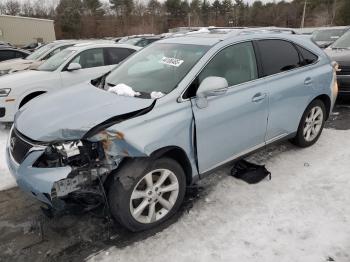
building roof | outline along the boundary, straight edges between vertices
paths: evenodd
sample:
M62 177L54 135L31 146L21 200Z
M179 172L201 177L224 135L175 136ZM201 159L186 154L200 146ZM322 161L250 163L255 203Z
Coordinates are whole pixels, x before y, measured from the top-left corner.
M4 15L0 15L0 17L21 19L25 19L34 20L41 21L52 22L53 24L54 20L46 19L38 18L30 17L18 16Z

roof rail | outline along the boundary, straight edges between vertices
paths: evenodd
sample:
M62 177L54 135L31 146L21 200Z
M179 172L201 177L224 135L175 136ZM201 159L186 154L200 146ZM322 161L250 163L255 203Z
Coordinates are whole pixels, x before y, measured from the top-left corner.
M269 27L259 27L255 28L248 28L242 29L237 32L237 31L230 32L229 34L233 36L241 35L254 34L269 33L267 34L276 33L295 34L297 34L293 29L289 28L270 27Z

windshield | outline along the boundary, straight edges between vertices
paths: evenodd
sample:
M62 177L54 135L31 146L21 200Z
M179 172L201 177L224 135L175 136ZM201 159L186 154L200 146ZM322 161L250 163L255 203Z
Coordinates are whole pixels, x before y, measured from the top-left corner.
M127 44L134 45L140 40L143 38L132 38L127 40L122 42L124 43L122 44Z
M43 55L51 49L55 47L57 45L53 44L49 44L45 45L41 47L35 51L27 57L24 59L29 60L39 60L42 56Z
M114 86L120 84L126 85L132 88L136 92L143 94L150 94L153 92L160 92L164 94L171 92L197 62L206 52L211 47L207 46L183 44L164 44L156 43L152 45L131 57L115 69L108 77L106 81L109 86Z
M349 31L346 33L335 42L332 46L332 48L344 48L349 49L350 47L350 31Z
M312 38L315 41L324 41L333 42L343 35L346 30L347 29L329 29L325 30L319 30L314 32Z
M73 50L66 49L62 51L53 56L40 65L37 70L42 71L54 71L59 67L77 51Z

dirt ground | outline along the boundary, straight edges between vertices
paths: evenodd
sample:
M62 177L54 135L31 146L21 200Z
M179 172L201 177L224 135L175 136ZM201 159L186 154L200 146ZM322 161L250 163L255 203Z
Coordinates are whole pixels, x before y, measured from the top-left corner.
M189 188L186 198L181 210L178 214L163 225L155 230L139 233L130 233L118 225L108 220L103 214L102 208L88 213L82 213L66 215L56 218L50 219L44 216L40 208L40 204L23 193L17 187L8 190L0 192L0 261L82 261L91 254L101 250L105 250L112 246L123 247L130 245L135 242L144 240L174 223L181 217L184 212L189 212L192 206L196 204L196 200L204 198L215 186L218 181L228 174L228 166L223 168L211 176L201 181L197 187ZM343 130L350 129L350 103L343 102L336 107L327 125L327 128ZM273 146L267 150L272 150L280 151L282 147L288 150L288 146L284 144Z

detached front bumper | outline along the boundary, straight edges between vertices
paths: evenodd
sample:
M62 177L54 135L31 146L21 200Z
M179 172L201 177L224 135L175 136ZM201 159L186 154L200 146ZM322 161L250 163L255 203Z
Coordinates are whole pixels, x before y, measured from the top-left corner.
M52 206L51 195L53 186L55 182L64 179L66 179L72 170L69 166L64 167L52 168L38 168L32 167L36 161L43 153L45 148L41 147L33 147L26 155L24 159L20 164L15 161L11 154L10 145L11 141L11 135L9 137L6 148L6 157L8 166L11 173L15 178L19 187L28 194L42 202Z

